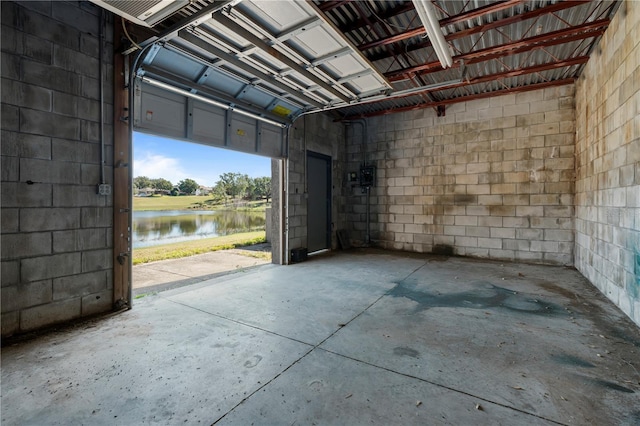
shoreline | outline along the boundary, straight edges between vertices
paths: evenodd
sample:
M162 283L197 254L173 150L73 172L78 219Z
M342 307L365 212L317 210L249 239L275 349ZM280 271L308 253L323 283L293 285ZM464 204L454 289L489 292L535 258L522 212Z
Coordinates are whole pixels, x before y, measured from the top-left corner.
M217 251L239 248L264 243L266 242L266 232L262 230L201 239L134 249L132 256L133 265L139 265L157 261L182 258ZM256 257L271 260L271 252L264 252L256 251L246 255L252 257Z
M191 196L162 196L134 197L133 204L133 211L158 211L181 210L191 210L196 211L201 210L205 211L214 210L239 211L261 212L271 207L271 203L264 200L241 201L237 200L230 200L225 203L219 203L220 199L204 196L189 195ZM241 206L234 206L234 203L241 204Z

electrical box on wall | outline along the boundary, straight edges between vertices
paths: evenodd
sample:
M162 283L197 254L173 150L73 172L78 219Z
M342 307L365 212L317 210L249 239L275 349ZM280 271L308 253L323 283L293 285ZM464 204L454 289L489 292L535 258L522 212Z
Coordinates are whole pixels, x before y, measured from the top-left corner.
M375 182L375 176L376 166L363 166L360 170L360 186L365 187L370 187L374 186Z
M347 177L348 182L352 184L357 184L359 179L358 172L352 171L354 172L348 172Z

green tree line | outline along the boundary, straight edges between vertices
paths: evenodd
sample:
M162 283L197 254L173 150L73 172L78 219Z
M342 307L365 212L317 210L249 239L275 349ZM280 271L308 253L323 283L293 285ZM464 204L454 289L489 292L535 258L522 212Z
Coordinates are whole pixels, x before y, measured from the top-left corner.
M265 177L252 178L245 174L237 173L223 173L219 178L210 191L203 190L201 185L192 179L184 179L174 185L168 180L163 178L151 179L145 176L138 176L133 179L134 188L138 192L145 190L151 189L156 193L175 196L182 195L197 195L199 188L202 195L211 195L220 200L228 201L237 199L254 200L266 199L268 203L271 197L271 177Z

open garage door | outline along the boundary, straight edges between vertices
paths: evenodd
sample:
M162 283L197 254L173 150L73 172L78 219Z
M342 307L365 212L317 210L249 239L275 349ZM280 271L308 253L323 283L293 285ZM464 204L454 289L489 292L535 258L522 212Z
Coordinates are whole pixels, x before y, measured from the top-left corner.
M260 119L240 113L204 98L196 97L187 92L181 94L179 89L169 90L137 79L134 100L134 130L200 143L273 158L281 158L286 156L285 131L284 125L271 120Z
M137 77L166 84L218 102L226 107L282 123L288 124L305 111L330 109L358 102L364 98L383 94L392 87L354 45L347 40L312 2L254 1L213 1L207 0L185 8L170 18L152 26L156 34L135 46L141 54L139 65L134 67Z

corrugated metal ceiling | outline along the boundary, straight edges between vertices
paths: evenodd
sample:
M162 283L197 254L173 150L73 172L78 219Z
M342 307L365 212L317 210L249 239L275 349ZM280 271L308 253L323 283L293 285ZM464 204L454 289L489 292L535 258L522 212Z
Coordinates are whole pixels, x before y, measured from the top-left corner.
M368 116L426 107L436 107L460 101L502 93L569 83L578 77L591 52L618 7L618 1L492 0L433 0L440 24L454 59L453 68L442 69L411 1L285 1L245 0L241 2L195 0L151 28L158 34L141 43L143 47L155 41L156 46L149 48L140 73L268 116L290 121L303 112L313 110L331 110L341 118Z

